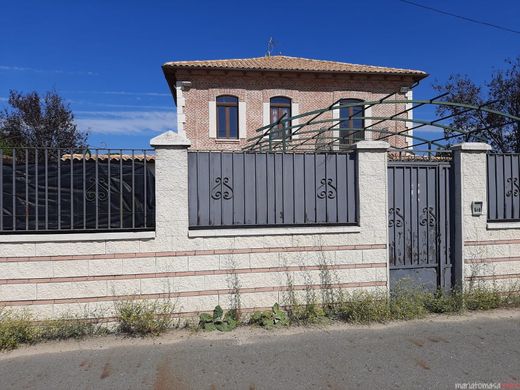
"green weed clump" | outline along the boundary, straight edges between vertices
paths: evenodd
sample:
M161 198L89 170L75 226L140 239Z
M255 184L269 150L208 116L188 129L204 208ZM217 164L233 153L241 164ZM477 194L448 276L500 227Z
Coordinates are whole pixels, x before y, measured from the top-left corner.
M149 335L156 336L162 333L174 325L174 318L175 304L168 300L144 301L130 300L128 301L120 301L115 304L116 314L118 325L117 330L121 333L131 336L145 336Z
M233 309L228 311L224 314L224 312L220 305L217 305L214 310L212 314L202 313L199 317L199 328L206 331L212 331L216 330L223 331L230 331L236 328L238 324L237 311Z
M344 302L339 305L336 315L338 319L348 322L355 323L366 324L374 322L384 323L390 319L390 312L388 302L386 296L382 296L378 294L372 294L365 292L359 292L348 298Z
M38 333L36 328L33 324L33 320L30 314L26 312L18 313L14 313L9 311L0 312L0 350L11 350L16 348L21 344L32 344L38 340Z
M469 289L464 294L464 301L466 309L471 310L489 310L497 308L502 306L503 302L501 293L497 289L493 288L489 288L481 286L477 286Z
M55 340L80 339L89 336L108 333L107 329L90 321L83 317L79 316L61 316L63 317L55 320L48 320L43 322L38 325L38 337L42 340Z
M261 311L257 311L251 316L250 320L250 324L258 325L267 329L279 326L285 326L289 325L289 319L286 312L280 308L279 304L277 303L273 305L272 310Z

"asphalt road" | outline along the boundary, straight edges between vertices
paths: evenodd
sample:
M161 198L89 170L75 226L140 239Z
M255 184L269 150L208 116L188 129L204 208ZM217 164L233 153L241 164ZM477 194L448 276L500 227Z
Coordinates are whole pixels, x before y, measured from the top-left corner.
M97 338L80 342L49 343L0 354L0 389L7 389L350 389L354 388L373 389L434 389L441 388L454 389L456 383L500 383L520 388L520 311L497 311L461 317L437 317L424 320L366 327L358 326L334 325L321 328L294 328L278 331L244 328L231 333L191 333L178 330L158 339L124 339L113 337Z

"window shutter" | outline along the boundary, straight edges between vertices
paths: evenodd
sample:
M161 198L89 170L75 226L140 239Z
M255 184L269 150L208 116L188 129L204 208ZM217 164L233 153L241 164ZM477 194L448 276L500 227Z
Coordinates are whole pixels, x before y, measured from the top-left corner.
M292 117L299 115L299 103L292 103L291 106L291 116L294 116ZM301 119L297 118L295 119L291 121L292 131L293 132L297 130L299 129L297 127L293 127L299 125ZM297 135L296 133L295 138L298 138L298 134Z
M238 105L239 124L238 131L238 135L240 139L245 139L247 136L247 129L246 102L239 102Z
M210 101L209 104L209 138L216 138L217 136L217 128L216 119L217 115L216 110L216 101Z
M374 130L373 127L370 127L369 129L364 132L364 136L365 140L373 140L373 132L370 130ZM372 115L372 107L367 107L366 109L365 107L364 116L367 117L371 117ZM370 119L365 119L364 124L366 128L372 124L372 120Z
M268 102L264 102L263 105L263 122L262 127L266 126L270 124L270 103Z

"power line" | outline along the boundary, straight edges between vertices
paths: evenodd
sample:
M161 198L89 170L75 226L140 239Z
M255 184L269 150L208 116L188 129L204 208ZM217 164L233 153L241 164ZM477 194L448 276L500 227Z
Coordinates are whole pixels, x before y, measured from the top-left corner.
M510 32L520 34L520 31L501 26L483 21L481 21L467 17L455 14L438 9L424 5L420 4L407 0L399 0L399 1L418 7L422 8L439 13L445 15L451 16L457 18L474 23L483 25Z

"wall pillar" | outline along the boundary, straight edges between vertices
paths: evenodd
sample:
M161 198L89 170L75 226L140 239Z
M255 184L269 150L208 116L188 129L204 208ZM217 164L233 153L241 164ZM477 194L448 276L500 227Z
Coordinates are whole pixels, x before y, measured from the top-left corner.
M487 161L486 154L492 147L485 143L462 143L453 146L453 173L454 181L453 228L454 232L453 253L453 268L455 286L463 287L464 276L465 250L464 241L486 239L478 233L486 230L480 228L486 225L487 219ZM482 214L478 216L472 214L472 202L483 202Z
M358 155L358 216L361 231L369 242L384 242L386 246L384 257L379 260L386 262L386 269L387 291L389 291L389 267L388 248L389 244L388 229L388 187L387 152L390 146L389 143L382 141L360 141L353 145Z
M156 241L163 241L176 236L186 239L189 225L188 214L188 155L187 150L191 143L185 136L172 131L168 131L150 140L150 144L156 151L155 171L156 213Z

